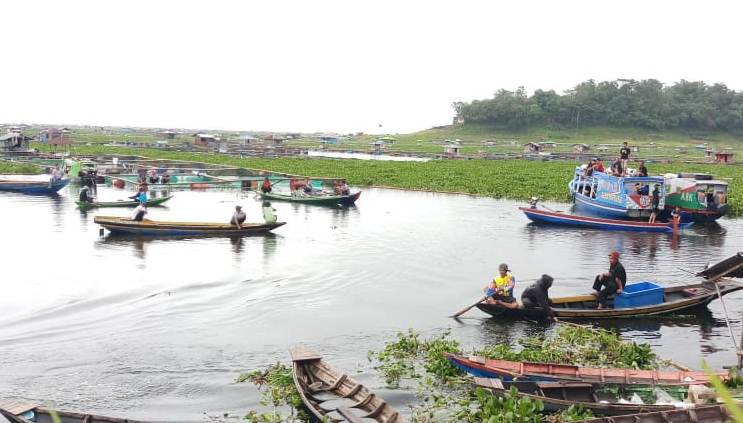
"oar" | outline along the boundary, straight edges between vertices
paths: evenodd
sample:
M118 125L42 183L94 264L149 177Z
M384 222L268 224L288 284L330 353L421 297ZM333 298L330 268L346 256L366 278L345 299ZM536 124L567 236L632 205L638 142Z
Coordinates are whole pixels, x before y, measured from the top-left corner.
M483 296L483 297L478 300L478 301L467 307L456 313L455 314L450 316L452 318L456 318L460 316L476 306L487 299L487 296Z

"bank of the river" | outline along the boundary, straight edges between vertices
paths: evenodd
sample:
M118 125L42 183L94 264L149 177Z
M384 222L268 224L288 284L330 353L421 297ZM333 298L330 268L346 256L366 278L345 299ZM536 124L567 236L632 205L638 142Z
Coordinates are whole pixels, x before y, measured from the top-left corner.
M75 146L76 154L107 154L138 155L154 158L195 161L267 170L300 175L323 177L339 177L347 179L349 184L357 186L384 186L397 188L462 193L510 199L526 199L534 195L549 200L566 201L570 198L566 186L572 176L576 163L567 161L489 160L435 160L423 163L294 157L271 158L239 157L210 153L175 152L152 149L138 149L97 146ZM697 164L651 164L650 173L659 174L670 172L707 172L726 179L730 184L728 200L731 206L730 216L743 215L743 199L740 192L743 182L743 168L736 166Z
M0 160L0 174L37 174L41 173L41 169L39 167L27 164L23 164Z

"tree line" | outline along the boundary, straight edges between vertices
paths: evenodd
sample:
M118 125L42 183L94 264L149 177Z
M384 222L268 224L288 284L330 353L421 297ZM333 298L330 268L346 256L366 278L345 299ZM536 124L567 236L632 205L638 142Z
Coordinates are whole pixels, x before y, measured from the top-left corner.
M613 81L596 82L588 80L561 94L551 90L547 91L538 89L530 97L522 86L513 92L503 89L497 91L491 99L452 103L458 118L468 122L485 123L507 128L518 128L533 125L555 125L571 127L592 126L635 127L657 129L680 128L729 131L743 129L743 92L737 92L728 88L723 84L709 85L701 81L680 81L672 85L666 85L654 79L640 80L618 79Z

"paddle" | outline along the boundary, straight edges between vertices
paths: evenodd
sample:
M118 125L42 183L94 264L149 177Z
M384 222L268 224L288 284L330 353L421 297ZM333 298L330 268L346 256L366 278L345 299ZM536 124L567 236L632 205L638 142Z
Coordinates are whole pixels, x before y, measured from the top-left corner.
M449 317L453 318L456 318L460 316L476 306L487 299L489 297L485 296L484 296L481 298L476 302L469 306L454 314Z

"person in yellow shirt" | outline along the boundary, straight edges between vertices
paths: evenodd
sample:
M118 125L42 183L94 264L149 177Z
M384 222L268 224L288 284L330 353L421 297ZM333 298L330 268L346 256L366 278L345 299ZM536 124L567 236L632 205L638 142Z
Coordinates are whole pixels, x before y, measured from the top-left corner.
M499 265L499 275L494 278L493 279L490 284L483 289L487 296L486 302L490 304L495 304L510 308L518 305L513 295L513 290L515 286L515 278L510 272L508 265L504 263Z

